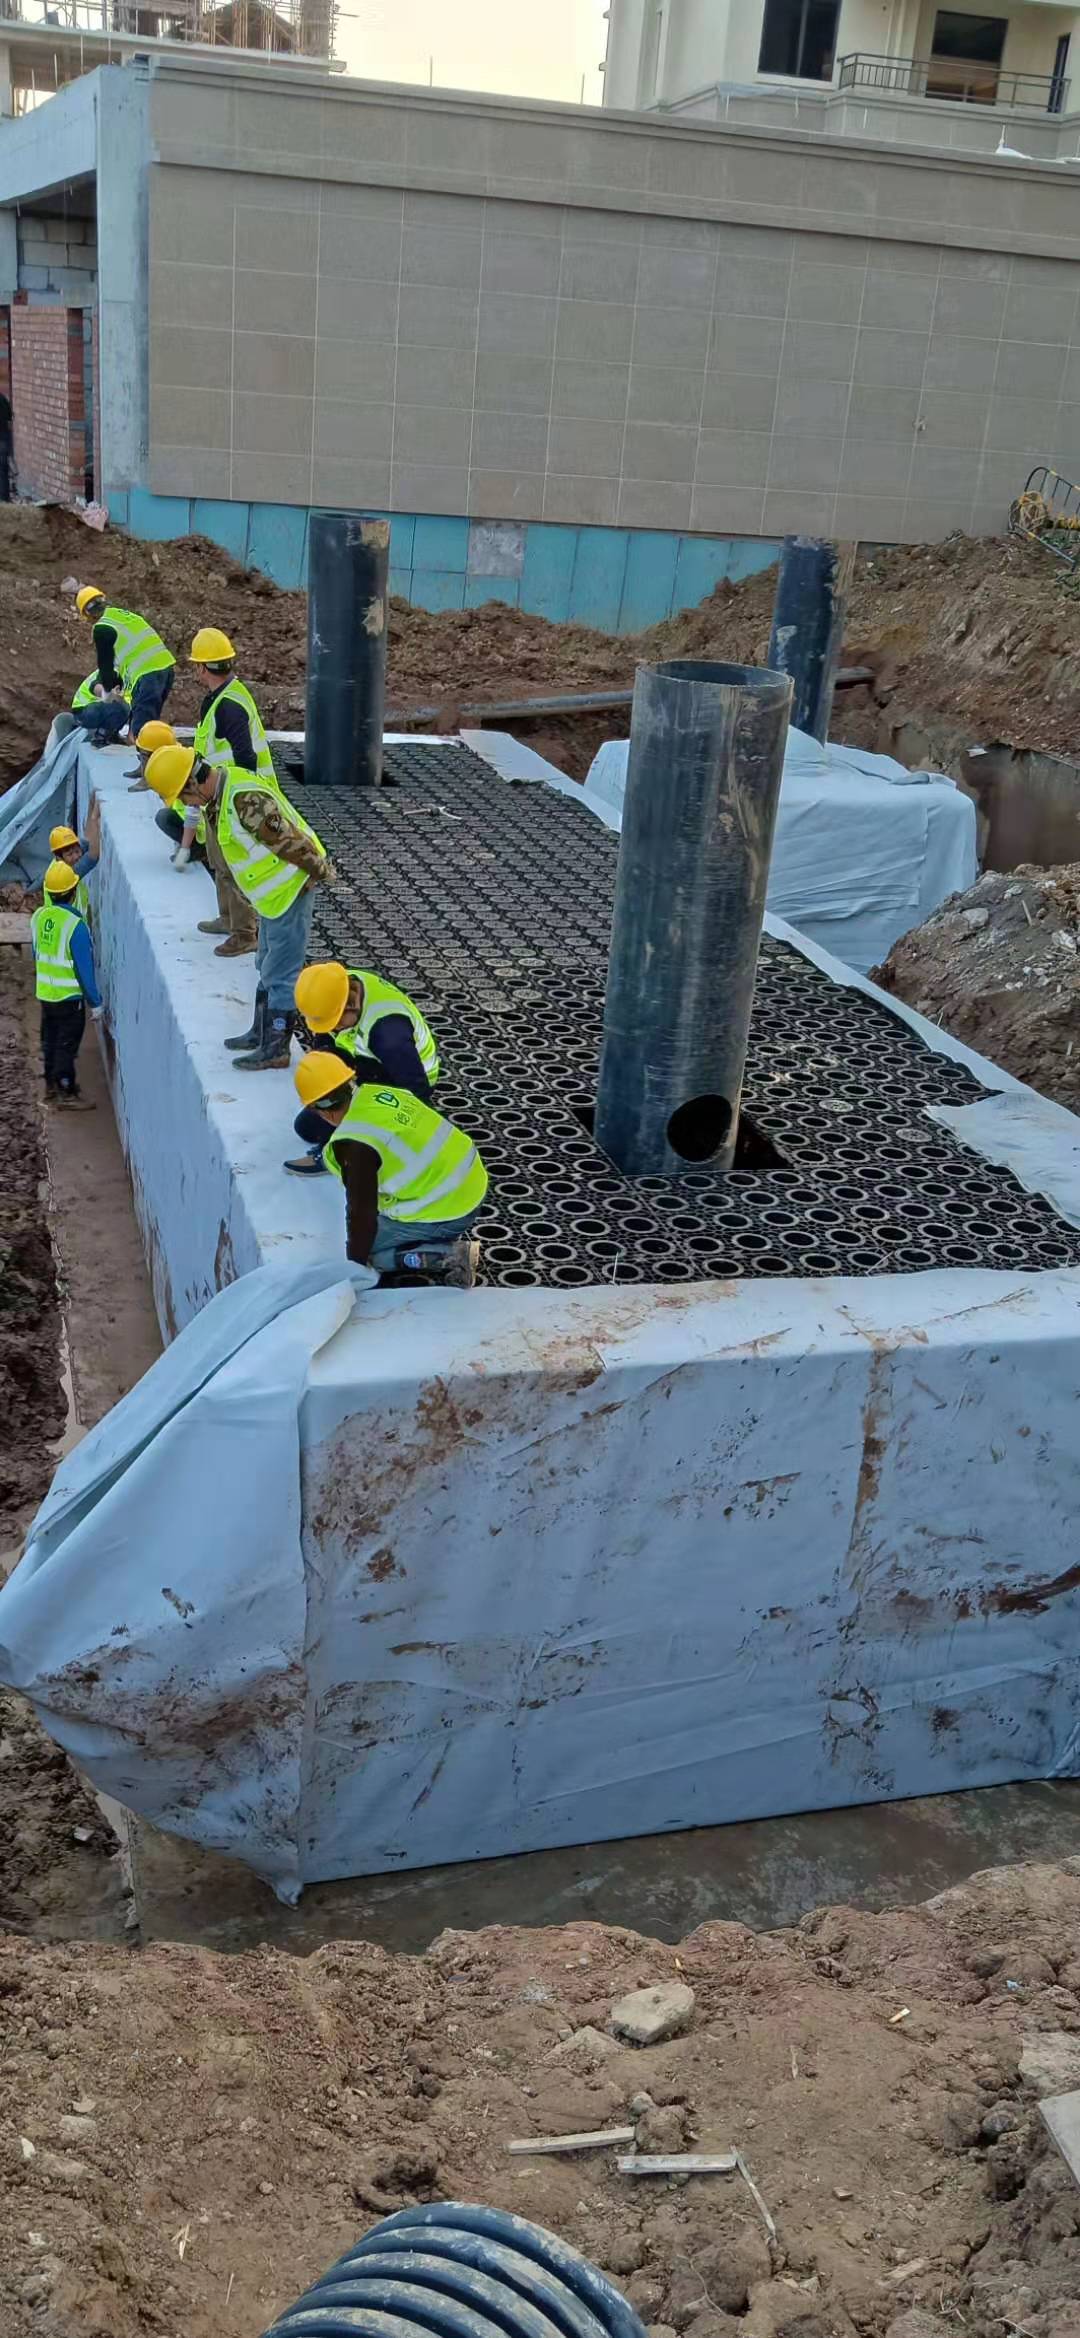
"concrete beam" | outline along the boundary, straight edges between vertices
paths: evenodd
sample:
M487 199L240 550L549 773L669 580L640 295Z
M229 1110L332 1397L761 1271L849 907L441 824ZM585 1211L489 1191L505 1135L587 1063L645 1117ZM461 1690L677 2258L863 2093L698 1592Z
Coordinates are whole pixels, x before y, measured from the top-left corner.
M77 79L34 110L6 124L0 149L0 206L34 199L92 176L96 167L96 75Z

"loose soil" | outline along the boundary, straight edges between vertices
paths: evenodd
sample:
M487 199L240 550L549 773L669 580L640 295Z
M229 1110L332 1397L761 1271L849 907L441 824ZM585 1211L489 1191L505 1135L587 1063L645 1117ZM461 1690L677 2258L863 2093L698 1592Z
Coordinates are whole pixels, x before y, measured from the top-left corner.
M358 1943L321 1950L306 1962L269 1951L228 1960L197 1949L48 1948L0 1942L0 2152L7 2172L0 2212L0 2317L6 2338L252 2338L378 2216L416 2200L468 2199L523 2213L561 2234L619 2279L647 2323L697 2338L985 2338L1075 2338L1080 2287L1080 2193L1047 2140L1018 2059L1033 2035L1045 2070L1080 2075L1080 1861L1065 1868L993 1871L923 1907L877 1916L840 1909L818 1912L793 1932L757 1936L731 1923L703 1926L676 1950L599 1926L447 1933L420 1959ZM510 2158L510 2139L629 2123L644 2149L740 2148L778 2227L774 2248L741 2179L631 2180L617 2174L614 2150L554 2160ZM654 2049L620 2047L607 2032L611 2002L630 1986L679 1977L697 1993L690 2034Z
M1017 540L953 538L941 545L893 549L859 563L851 593L845 657L874 669L875 687L842 695L834 734L857 744L883 743L883 709L935 720L965 739L1072 753L1080 739L1080 607L1060 568L1040 547ZM0 506L0 632L6 651L0 687L0 788L22 775L39 751L50 721L90 665L90 635L59 586L67 578L98 581L122 602L146 612L181 659L198 625L220 623L232 637L268 723L294 729L303 721L307 596L284 592L201 537L150 545L112 529L98 536L60 507ZM492 603L479 609L433 614L393 601L388 646L391 703L403 707L628 687L638 661L686 655L755 662L766 654L775 576L766 572L737 586L721 585L702 605L637 636L616 637L576 625L560 625ZM626 718L610 712L583 719L542 717L538 729L515 724L561 767L581 778L602 738L627 735ZM198 704L199 688L182 663L169 713L190 721Z
M1023 867L1007 874L988 872L966 894L952 897L925 925L903 937L871 979L986 1056L991 1062L1075 1112L1080 1109L1080 865L1065 865L1050 869Z

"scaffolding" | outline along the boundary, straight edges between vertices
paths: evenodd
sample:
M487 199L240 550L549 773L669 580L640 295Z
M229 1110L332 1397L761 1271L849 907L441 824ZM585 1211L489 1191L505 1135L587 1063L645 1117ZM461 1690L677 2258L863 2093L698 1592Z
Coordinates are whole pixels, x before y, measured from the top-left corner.
M41 31L117 37L127 44L148 39L332 61L339 12L335 0L233 0L161 0L161 5L147 4L147 0L0 0L0 23L18 24Z

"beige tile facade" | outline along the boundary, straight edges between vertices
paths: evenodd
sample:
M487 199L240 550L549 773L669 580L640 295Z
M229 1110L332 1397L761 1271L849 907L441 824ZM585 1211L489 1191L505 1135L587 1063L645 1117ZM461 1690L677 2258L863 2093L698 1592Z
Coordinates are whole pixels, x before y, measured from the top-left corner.
M750 133L514 107L487 100L427 101L416 93L310 92L245 78L205 91L194 148L188 72L155 79L151 181L149 486L161 492L726 534L818 529L889 541L999 528L1031 465L1044 459L1080 477L1080 227L1076 191L1046 169L833 147Z

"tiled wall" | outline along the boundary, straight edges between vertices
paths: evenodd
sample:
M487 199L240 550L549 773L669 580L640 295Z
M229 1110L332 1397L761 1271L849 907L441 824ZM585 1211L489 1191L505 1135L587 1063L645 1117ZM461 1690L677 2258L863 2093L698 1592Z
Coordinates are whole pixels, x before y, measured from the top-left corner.
M734 582L773 564L779 545L761 540L712 539L668 533L522 523L471 522L462 516L392 514L390 591L430 611L477 606L495 600L559 621L571 621L619 632L639 631L681 609L695 606L723 580ZM107 497L112 520L138 536L164 541L195 533L209 537L242 563L260 569L286 590L306 585L308 509L291 506L169 496L135 489Z
M811 530L890 541L999 529L1032 463L1080 474L1080 222L1075 191L1050 167L869 150L854 143L689 125L344 85L320 96L230 67L210 83L172 65L152 80L149 488L159 494L306 507L317 504L555 525L726 537Z
M60 305L90 305L95 301L97 286L97 235L95 219L65 214L47 215L24 210L17 217L18 287L33 296L36 303Z

